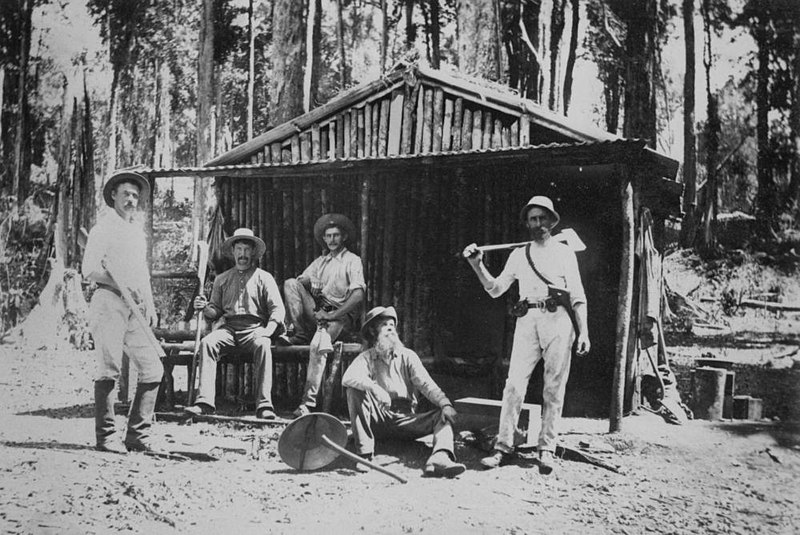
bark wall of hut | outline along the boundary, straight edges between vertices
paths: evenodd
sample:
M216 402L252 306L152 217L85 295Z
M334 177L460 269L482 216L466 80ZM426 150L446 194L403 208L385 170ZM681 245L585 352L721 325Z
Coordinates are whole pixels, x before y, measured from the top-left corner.
M454 369L458 364L490 380L491 372L509 358L514 324L505 311L516 298L516 288L498 300L487 296L459 252L470 242L482 244L527 240L519 218L520 209L533 194L551 195L562 216L562 227L573 228L589 246L586 252L578 254L590 305L590 326L594 347L592 358L574 360L572 377L568 386L566 413L601 414L607 406L613 360L620 222L613 169L598 166L588 181L579 167L532 167L521 164L507 165L500 170L488 160L486 164L467 168L419 167L407 172L390 171L284 178L218 178L219 200L230 232L241 226L252 228L269 246L260 264L280 282L299 274L322 250L312 236L314 220L325 212L343 212L368 234L352 237L351 248L363 258L367 283L367 306L392 305L399 310L401 339L439 370ZM500 274L509 251L486 254L486 263L492 274ZM528 399L540 399L541 382L537 371ZM491 389L499 396L502 384ZM496 380L505 379L501 371Z

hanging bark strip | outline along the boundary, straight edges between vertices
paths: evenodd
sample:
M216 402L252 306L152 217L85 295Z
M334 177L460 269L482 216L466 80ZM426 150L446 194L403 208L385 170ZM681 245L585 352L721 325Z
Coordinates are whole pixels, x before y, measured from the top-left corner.
M414 153L419 155L422 151L422 143L424 127L424 90L420 90L417 95L416 104L415 133L414 131Z
M487 110L484 114L483 120L482 133L481 147L485 149L492 148L493 136L493 127L494 123L493 118L493 113Z
M357 157L361 158L365 157L366 150L365 145L365 111L362 107L361 109L356 110L357 118Z
M443 121L442 128L441 150L446 151L444 152L450 151L452 144L452 133L453 111L453 100L449 98L445 100Z
M431 152L432 146L432 139L433 135L432 131L433 125L433 89L424 89L423 122L422 142L421 151L423 153L427 153Z
M372 109L372 125L371 129L372 135L372 142L371 153L373 157L378 155L379 139L380 105L380 101L376 101L371 105Z
M473 110L473 115L471 135L471 141L472 149L477 150L483 148L482 142L483 140L483 133L482 129L483 113L480 109Z
M463 106L463 98L459 97L454 100L452 135L453 138L451 148L455 151L461 150L462 142L462 127L464 107Z
M382 98L380 104L379 138L378 141L378 156L383 157L387 156L388 138L389 125L390 101L388 98Z
M406 84L405 89L406 95L403 110L401 141L400 154L410 154L413 148L413 140L412 136L414 116L414 107L416 103L421 84L417 83L412 87Z
M472 110L466 107L464 108L461 132L461 149L467 151L472 149L472 129L473 117Z
M372 145L373 134L372 123L372 107L368 102L364 107L364 156L369 157L373 156Z
M433 95L433 100L432 104L433 108L432 121L432 150L435 154L441 152L442 148L444 105L444 91L440 88L435 88Z
M392 90L390 106L388 131L387 154L391 156L400 154L402 130L402 124L404 105L404 92L400 89Z

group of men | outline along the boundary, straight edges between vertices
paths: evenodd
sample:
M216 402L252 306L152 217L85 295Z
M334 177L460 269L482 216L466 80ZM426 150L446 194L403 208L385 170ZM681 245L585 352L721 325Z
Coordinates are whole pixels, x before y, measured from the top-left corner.
M378 437L413 439L433 434L432 453L424 467L425 475L453 477L466 470L454 457L454 430L457 414L450 400L432 379L416 353L402 344L397 331L399 319L395 308L376 306L362 318L367 289L361 259L346 246L355 233L351 220L340 214L325 214L316 221L313 234L326 251L297 277L284 281L283 298L272 275L256 266L267 245L249 229L239 228L222 245L222 252L234 260L235 266L215 277L210 299L201 292L192 305L216 326L201 342L198 396L185 412L195 415L215 412L216 362L229 351L243 351L253 354L256 418L275 419L272 397L272 344L310 344L308 368L302 402L293 415L299 418L314 411L328 356L321 343L326 335L332 342L346 335L361 334L365 350L349 365L343 377L356 454L371 460ZM104 199L113 210L100 219L89 235L83 265L85 277L98 285L91 302L91 326L99 365L95 383L96 446L101 452L156 451L149 433L163 368L147 329L154 325L156 314L147 270L144 233L133 220L141 200L149 195L149 182L139 174L124 171L111 177L104 188ZM573 251L550 235L560 218L549 198L534 196L522 209L520 216L532 239L528 246L513 250L501 274L495 279L482 263L483 251L473 242L462 252L489 296L500 297L518 280L520 297L511 360L502 403L499 432L493 453L480 461L486 469L504 464L514 450L514 433L532 371L539 360L544 360L543 422L539 438L540 470L545 474L553 470L553 455L573 346L578 355L585 355L590 348L586 318L586 300ZM139 374L124 441L116 432L112 392L119 377L123 350ZM435 407L427 412L416 412L420 393ZM556 301L551 288L559 288L567 298ZM125 272L124 282L110 274Z

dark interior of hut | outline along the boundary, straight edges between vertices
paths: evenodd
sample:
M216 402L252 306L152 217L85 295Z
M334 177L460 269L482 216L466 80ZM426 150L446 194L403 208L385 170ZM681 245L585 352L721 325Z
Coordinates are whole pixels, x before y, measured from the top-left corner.
M279 283L300 273L322 250L312 237L313 222L324 212L338 212L349 216L359 230L350 245L363 259L368 288L367 307L394 304L400 316L399 329L404 343L418 352L432 371L490 383L483 392L500 399L513 334L513 319L505 311L516 298L515 286L500 299L492 299L485 293L460 253L468 243L493 244L528 240L519 218L520 209L532 195L543 194L552 197L563 219L555 231L571 227L588 247L577 255L589 304L589 326L593 349L588 357L574 359L564 409L566 415L606 416L610 397L614 357L621 226L618 183L615 166L583 166L535 167L524 161L497 165L487 158L487 164L466 168L443 165L419 165L406 168L354 173L343 171L312 176L220 178L216 182L227 233L240 226L250 227L269 245L260 266L273 274ZM491 273L498 276L510 251L487 252L485 262ZM541 369L536 369L528 391L528 402L541 400Z

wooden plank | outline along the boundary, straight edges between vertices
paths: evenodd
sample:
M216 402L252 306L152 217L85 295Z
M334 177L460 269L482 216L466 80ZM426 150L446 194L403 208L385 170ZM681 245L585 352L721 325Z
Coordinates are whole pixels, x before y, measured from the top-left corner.
M414 137L414 154L420 154L422 151L422 139L424 127L424 90L419 90L416 106L416 127Z
M482 142L483 140L483 131L482 127L483 117L482 110L476 109L473 113L473 117L471 134L471 138L472 149L475 150L483 148Z
M492 148L498 148L502 146L502 129L503 131L502 121L498 118L494 118L494 125L492 135Z
M530 121L529 116L523 115L520 117L519 132L519 146L524 147L530 145Z
M351 156L351 145L352 141L351 136L351 128L352 124L351 115L349 112L346 112L342 115L343 119L343 129L342 127L343 133L342 139L343 141L343 152L342 156L346 158Z
M380 101L370 105L372 110L372 125L371 129L372 133L371 154L374 158L378 155L379 135L380 102Z
M445 100L444 107L444 115L442 127L441 151L450 151L452 144L452 132L453 110L453 100L449 98Z
M424 89L423 129L421 153L430 153L432 148L433 109L433 89Z
M510 126L501 126L501 147L506 148L511 146L511 141Z
M363 108L356 110L357 118L357 157L361 158L365 157L365 111Z
M373 107L368 104L364 108L364 154L366 157L370 157L374 155L372 148L373 135L372 114Z
M343 159L345 155L345 133L346 129L345 120L345 113L341 113L337 116L336 125L336 132L335 155L336 159Z
M277 142L270 145L270 154L271 154L270 158L272 163L277 164L281 163L282 159L282 150L281 143Z
M483 120L482 135L482 139L481 144L482 148L487 149L492 147L492 136L494 124L493 119L493 113L488 110L484 114Z
M291 137L291 162L296 163L300 161L300 138L298 134L296 134Z
M402 132L402 124L404 104L404 94L402 89L397 89L392 92L389 118L387 150L387 155L392 156L400 154L400 144Z
M463 106L463 98L459 97L454 100L453 121L453 131L452 150L457 151L462 149L462 127L464 107Z
M337 128L339 123L333 120L328 126L328 150L326 153L328 159L332 160L336 159L337 135Z
M510 124L510 146L516 147L519 146L519 130L520 132L519 123L519 118Z
M444 93L442 89L438 87L434 89L433 100L432 142L432 152L437 153L441 152L442 144L442 135L444 108Z
M406 96L403 109L402 128L400 151L401 154L410 154L413 149L413 140L412 135L414 120L414 109L421 84L417 83L412 90L409 85L405 85Z
M271 163L271 154L270 147L266 145L263 149L264 161L266 163Z
M464 108L462 125L461 132L461 149L467 151L472 150L472 136L471 132L473 120L472 114L472 110L468 108Z
M309 132L305 132L300 135L300 161L305 163L311 161L311 135Z
M311 129L311 158L314 162L320 160L321 151L321 147L320 126L315 123Z
M378 156L383 157L387 155L388 136L389 124L390 98L381 100L380 107L379 133L378 146Z
M352 108L348 114L349 120L350 143L349 156L353 158L357 157L358 151L358 125L357 110Z

